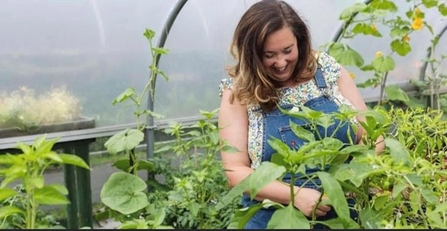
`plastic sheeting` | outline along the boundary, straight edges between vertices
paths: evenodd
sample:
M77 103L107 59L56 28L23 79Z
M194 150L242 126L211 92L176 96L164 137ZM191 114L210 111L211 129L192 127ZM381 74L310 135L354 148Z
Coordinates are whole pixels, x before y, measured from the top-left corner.
M97 126L103 126L134 122L133 108L123 105L112 105L112 100L128 87L135 87L137 92L141 91L148 78L150 72L148 67L151 61L148 42L143 34L146 27L156 31L155 45L163 27L176 1L170 0L79 0L75 1L57 0L2 0L0 10L0 29L3 33L0 37L0 92L10 92L25 86L40 92L45 92L53 87L66 86L68 90L77 96L82 103L83 114L97 119ZM157 79L154 110L168 118L188 117L199 114L199 110L212 110L219 107L218 85L221 78L227 77L223 68L232 61L228 53L228 48L234 28L240 17L247 8L256 1L228 0L189 0L181 10L173 24L165 44L170 53L160 58L159 67L170 78L167 82L159 75ZM297 0L289 0L309 24L315 48L333 40L342 24L338 17L343 9L358 1L346 0L342 1L324 0L309 1ZM397 68L388 74L392 83L407 83L409 79L419 79L422 65L421 58L426 56L430 35L419 33L412 38L413 53L409 56L396 59ZM373 58L377 50L388 46L389 41L361 36L346 42L367 58ZM427 21L433 25L435 33L442 31L446 25L445 21L430 15L439 15L427 13ZM361 82L370 77L360 73L354 66L347 69L357 74L356 81ZM378 95L377 89L361 89L368 100ZM445 46L440 46L440 53L447 52ZM445 35L439 42L445 44L446 40ZM397 0L396 4L404 3L404 0Z

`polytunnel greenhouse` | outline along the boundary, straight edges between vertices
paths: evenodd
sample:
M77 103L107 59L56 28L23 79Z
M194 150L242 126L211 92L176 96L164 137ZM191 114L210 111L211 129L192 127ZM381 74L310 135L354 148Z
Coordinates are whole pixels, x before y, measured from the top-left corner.
M0 228L5 229L36 229L40 228L73 229L237 229L253 227L255 219L262 220L269 229L317 229L322 226L334 229L371 229L402 228L447 229L447 160L446 156L447 132L447 67L447 0L319 0L315 1L285 0L298 14L307 26L312 54L318 54L315 79L321 70L327 81L328 68L338 67L334 73L341 96L354 105L349 109L341 106L328 113L324 104L316 109L304 104L285 111L276 94L283 87L277 79L284 72L278 63L284 61L291 70L305 60L303 32L289 25L256 34L256 28L279 15L256 15L265 21L254 21L238 34L242 48L236 56L247 59L237 63L230 50L235 32L243 15L261 0L2 0L0 8L0 167ZM226 96L222 89L224 81L230 79L229 68L235 65L230 88L238 102L242 95L247 102L259 102L260 109L250 109L250 103L237 105L247 110L237 114L236 104L222 103ZM266 138L270 112L262 106L275 101L272 111L287 115L286 127L275 127L278 137ZM293 37L293 44L277 53L268 49L282 45L278 35L285 28ZM361 131L363 135L345 142L328 133L331 127L337 132L346 124L345 136ZM272 149L272 159L256 159L268 146ZM285 129L294 135L290 144L280 132ZM321 56L327 57L334 66L326 67L319 62ZM241 40L251 33L260 36L247 42ZM297 181L315 184L314 188L297 185ZM358 110L352 101L360 102L366 109ZM306 210L303 200L309 200L313 207ZM337 96L324 94L321 98L332 100ZM297 46L295 61L288 60ZM264 119L250 124L256 115ZM354 82L350 91L344 83ZM324 136L315 134L311 131L324 131ZM303 144L294 145L296 136ZM276 66L266 65L272 59ZM299 89L297 94L308 94ZM245 197L250 203L241 203Z

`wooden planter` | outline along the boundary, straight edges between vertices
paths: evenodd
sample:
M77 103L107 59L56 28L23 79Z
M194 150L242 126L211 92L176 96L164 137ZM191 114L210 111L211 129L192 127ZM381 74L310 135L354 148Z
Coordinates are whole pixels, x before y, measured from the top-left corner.
M85 117L80 117L79 119L60 123L46 125L42 125L29 130L24 131L17 128L6 128L0 129L0 139L3 138L23 136L29 135L49 133L67 131L77 130L91 128L95 128L95 121L93 118Z

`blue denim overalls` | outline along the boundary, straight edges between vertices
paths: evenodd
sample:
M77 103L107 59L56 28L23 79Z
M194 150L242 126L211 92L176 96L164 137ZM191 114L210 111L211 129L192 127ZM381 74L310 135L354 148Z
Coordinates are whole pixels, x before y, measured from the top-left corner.
M290 147L296 149L303 145L304 141L296 136L292 131L289 124L291 119L295 123L305 128L307 127L306 122L300 119L285 115L278 109L274 110L263 114L264 132L263 136L262 161L270 161L272 154L275 153L274 149L268 144L267 139L272 136L281 140ZM338 106L334 101L333 97L326 93L326 82L322 74L321 68L319 67L314 78L317 87L323 92L322 96L314 98L306 102L304 106L317 111L322 111L325 113L333 112L338 110ZM244 229L265 229L275 210L274 208L263 208L256 213L246 225ZM348 131L349 124L345 123L336 133L333 137L341 140L344 144L349 144ZM315 178L314 182L308 182L304 185L306 179L297 179L294 185L307 188L319 189L316 184L321 185L321 181ZM260 202L251 199L245 193L242 198L242 204L244 208ZM318 218L321 220L325 220L333 218L337 216L333 208L326 216ZM338 120L337 123L328 128L327 133L329 136L333 133L338 124ZM351 134L352 140L356 140L356 136L352 129L349 129L349 134ZM308 175L318 170L309 168L305 170ZM286 175L283 179L284 182L290 183L290 175ZM315 229L323 229L327 227L320 224L314 226ZM294 105L282 105L281 107L285 109L291 109ZM319 133L324 137L324 128L320 128ZM349 199L347 204L353 205L355 200ZM351 211L351 216L356 216L355 212ZM329 169L327 165L326 170Z

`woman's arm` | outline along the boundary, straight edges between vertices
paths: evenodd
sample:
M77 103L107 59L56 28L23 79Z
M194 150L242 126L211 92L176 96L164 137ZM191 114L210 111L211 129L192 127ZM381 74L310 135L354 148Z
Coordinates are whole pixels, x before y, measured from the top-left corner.
M358 89L354 81L351 77L347 70L341 65L341 77L337 80L338 86L342 95L350 101L357 110L363 111L368 110L363 98ZM379 153L383 152L384 146L383 138L382 136L377 139L376 144L376 152ZM361 136L365 133L363 127L359 127L357 137L358 135L358 142L361 143ZM363 117L356 118L361 121L365 121Z
M248 155L248 118L246 106L240 104L237 99L231 104L229 99L232 93L230 89L224 89L222 96L218 121L220 131L219 132L220 139L239 151L233 153L222 151L221 155L223 163L230 186L233 187L242 181L246 177L254 171L250 166L250 159ZM259 201L267 199L283 204L289 204L290 200L290 186L284 182L278 181L274 181L267 185L256 195L255 199ZM311 216L311 212L321 194L317 190L304 188L295 187L295 201L294 205L307 216ZM324 216L330 209L330 207L320 204L317 209L317 216ZM247 189L247 194L249 193Z

